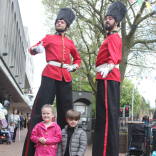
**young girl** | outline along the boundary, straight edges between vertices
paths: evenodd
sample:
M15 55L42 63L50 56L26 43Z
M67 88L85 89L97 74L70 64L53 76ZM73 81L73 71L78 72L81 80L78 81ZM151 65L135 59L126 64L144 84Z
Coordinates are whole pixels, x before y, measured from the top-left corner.
M13 121L11 121L9 127L8 127L10 132L11 140L12 143L14 133L15 125Z
M61 130L59 126L56 122L52 122L52 118L54 117L54 110L52 106L53 105L47 104L41 108L42 117L43 121L37 124L36 125L33 129L31 133L31 137L30 138L35 144L36 149L35 150L35 156L56 156L57 144L58 143L62 140Z

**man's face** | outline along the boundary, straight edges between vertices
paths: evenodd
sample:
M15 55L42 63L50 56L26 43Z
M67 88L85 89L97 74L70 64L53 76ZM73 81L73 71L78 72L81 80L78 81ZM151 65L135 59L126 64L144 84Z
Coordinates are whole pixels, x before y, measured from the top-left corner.
M115 19L111 16L106 16L105 19L105 29L109 31L112 30L115 24Z
M57 32L64 32L66 28L67 25L65 21L63 20L57 20L55 28Z

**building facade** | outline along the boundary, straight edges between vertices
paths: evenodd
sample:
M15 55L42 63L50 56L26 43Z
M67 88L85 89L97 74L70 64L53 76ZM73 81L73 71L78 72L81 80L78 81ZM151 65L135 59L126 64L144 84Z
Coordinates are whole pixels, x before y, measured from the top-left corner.
M24 94L24 89L28 88L32 88L33 82L33 77L34 71L33 60L31 56L28 51L30 44L28 30L26 27L23 27L18 0L0 0L0 103L2 103L3 105L4 100L9 100L10 104L9 113L12 113L13 108L18 108L19 112L26 113L30 113L31 111L29 104L30 101L27 95Z

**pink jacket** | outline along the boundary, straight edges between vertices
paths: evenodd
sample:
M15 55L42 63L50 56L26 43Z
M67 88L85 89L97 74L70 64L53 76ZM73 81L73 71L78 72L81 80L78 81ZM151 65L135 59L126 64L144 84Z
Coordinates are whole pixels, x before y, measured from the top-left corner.
M58 143L62 140L61 130L58 124L54 122L50 126L46 128L44 124L44 122L41 122L37 124L36 125L33 129L31 133L31 137L29 138L33 141L32 142L36 143L35 145L36 149L35 152L35 156L56 156L57 144ZM38 141L40 137L44 137L46 140L46 144L44 145Z

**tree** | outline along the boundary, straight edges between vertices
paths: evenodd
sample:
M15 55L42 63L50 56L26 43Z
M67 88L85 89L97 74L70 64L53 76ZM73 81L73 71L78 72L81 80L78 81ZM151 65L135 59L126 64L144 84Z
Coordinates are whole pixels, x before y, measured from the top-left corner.
M49 28L49 31L54 33L54 27L50 25L53 23L60 8L65 7L69 7L73 9L76 14L76 20L67 34L69 38L73 39L79 52L82 59L83 74L90 80L89 83L95 96L96 94L96 85L94 82L94 78L96 75L95 68L94 68L98 51L102 43L106 37L106 32L104 28L104 20L107 9L113 1L93 0L42 0L42 4L44 5L45 9L45 14L47 23L46 23ZM156 10L150 10L149 12L146 6L146 2L144 2L139 6L138 2L134 0L131 4L129 0L122 0L127 7L128 10L126 18L122 21L121 26L119 32L121 35L123 44L122 53L122 61L119 68L121 75L121 85L122 87L123 80L126 75L126 71L127 67L131 67L127 71L127 75L131 75L132 68L136 70L133 70L133 74L136 72L138 74L147 68L151 69L156 68L150 59L150 66L146 60L149 55L155 57L154 52L155 54L155 48L156 36L155 20ZM156 2L155 0L150 0L148 1L152 6Z
M129 80L126 78L125 77L122 87L122 92L120 100L120 107L124 107L125 105L129 105L132 111L132 90L134 87L134 85L131 80ZM141 101L141 96L136 88L135 90L134 88L134 92L133 107L133 115L136 116L137 116L138 112L140 111Z

